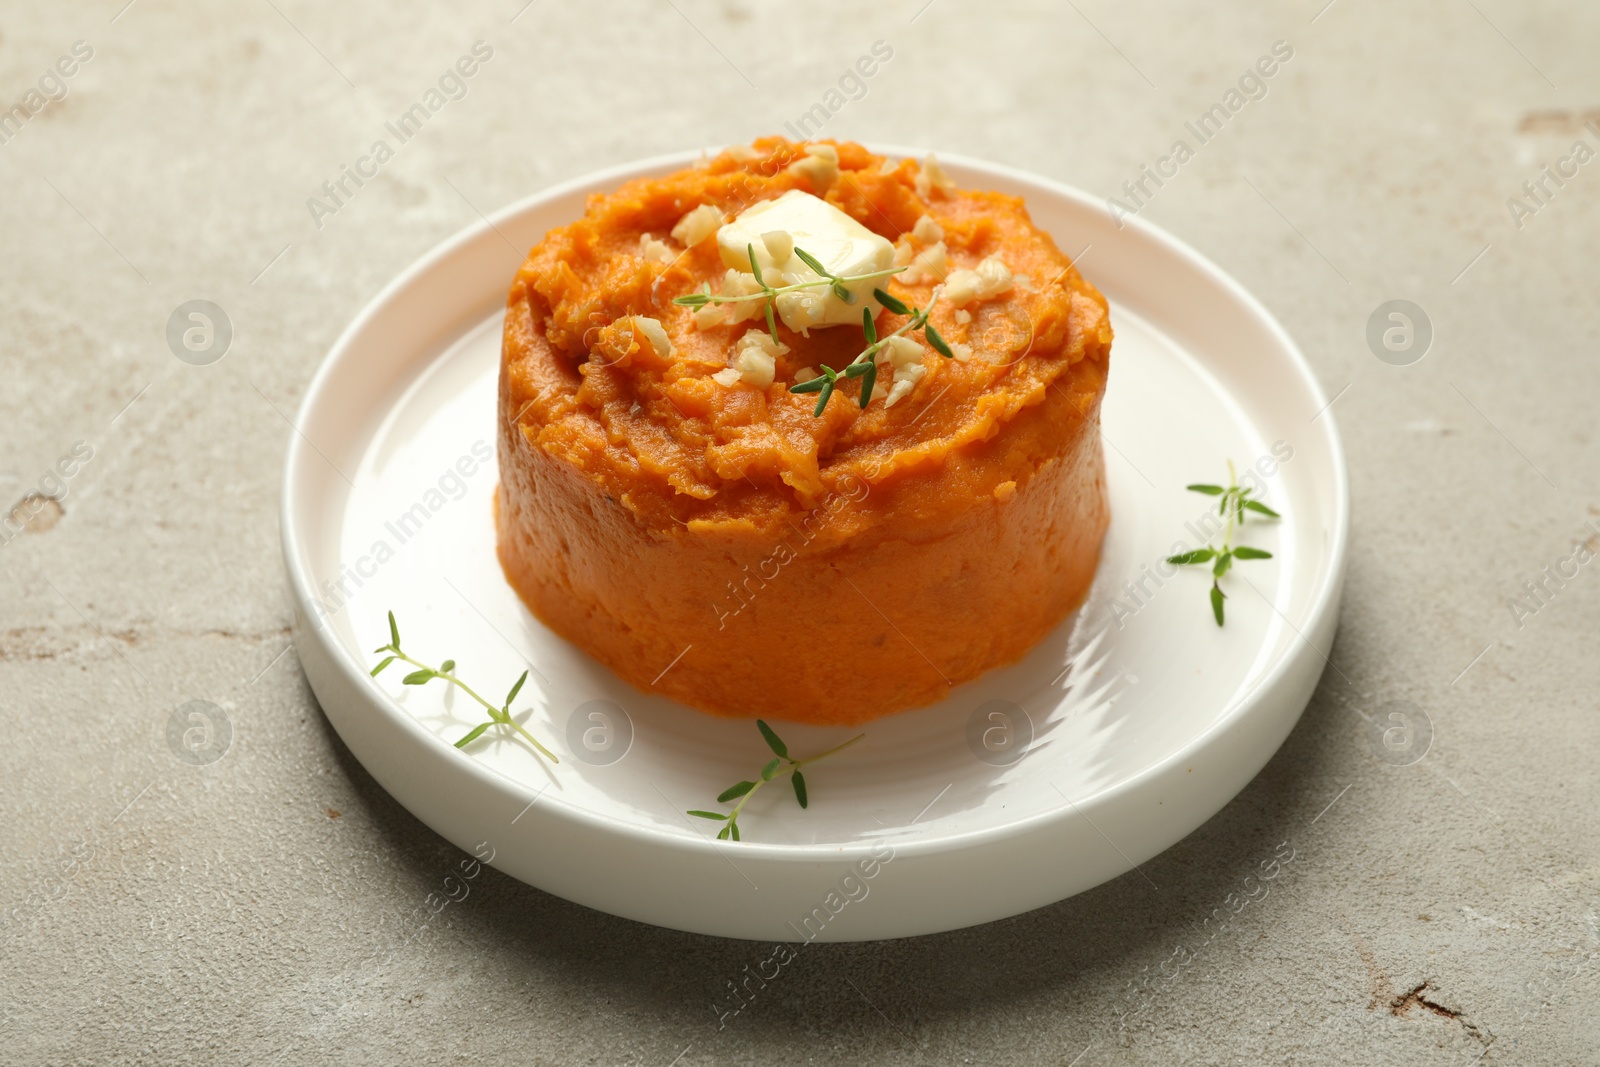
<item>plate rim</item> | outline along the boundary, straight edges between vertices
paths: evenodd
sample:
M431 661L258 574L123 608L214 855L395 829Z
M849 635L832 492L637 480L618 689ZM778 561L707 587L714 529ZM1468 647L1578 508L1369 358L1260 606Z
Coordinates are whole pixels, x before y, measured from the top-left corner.
M296 616L310 617L314 586L298 526L297 471L315 449L301 431L352 343L374 319L388 311L395 297L455 254L499 232L500 225L544 203L605 183L615 184L669 167L681 168L722 151L722 146L658 154L588 172L526 195L449 235L416 259L371 297L323 355L299 405L284 461L280 516L280 537ZM1289 360L1299 380L1323 406L1320 434L1326 437L1332 476L1333 503L1325 578L1311 595L1300 629L1303 635L1336 621L1348 563L1350 496L1347 464L1334 413L1326 405L1326 395L1300 347L1269 309L1234 277L1182 239L1140 216L1112 217L1101 200L1083 190L1019 167L934 150L943 162L1045 190L1084 209L1104 214L1222 287L1264 327ZM894 842L896 856L932 856L964 850L975 843L994 844L1025 835L1144 787L1179 763L1191 762L1297 669L1296 657L1281 655L1247 693L1226 705L1213 721L1173 752L1068 804L1022 816L1001 825ZM465 754L429 730L379 686L338 638L320 642L347 685L374 698L369 701L390 723L423 743L441 763L463 768L482 785L517 796L531 789L525 783ZM664 847L716 851L717 842L599 813L549 794L548 786L536 794L565 817L592 828ZM845 842L801 844L741 841L741 854L768 861L808 864L865 855L879 836ZM858 142L877 154L921 159L931 151L877 142ZM295 628L295 636L320 633L321 627Z

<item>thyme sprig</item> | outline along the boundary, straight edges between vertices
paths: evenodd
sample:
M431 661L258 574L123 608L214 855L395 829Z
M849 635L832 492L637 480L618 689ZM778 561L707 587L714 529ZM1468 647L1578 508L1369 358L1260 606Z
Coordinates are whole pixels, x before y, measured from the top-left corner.
M1275 520L1281 518L1280 514L1261 502L1250 498L1254 490L1238 486L1234 465L1230 459L1228 463L1230 481L1227 487L1212 484L1198 483L1185 486L1190 491L1219 498L1218 514L1226 517L1226 527L1220 548L1206 547L1167 557L1167 562L1178 565L1212 564L1213 581L1210 593L1210 601L1216 623L1220 628L1224 623L1224 603L1227 598L1220 588L1220 579L1227 574L1235 560L1255 560L1272 558L1271 552L1247 546L1233 546L1232 541L1236 528L1245 524L1247 511Z
M807 785L801 768L840 752L861 740L866 734L861 734L824 752L801 759L791 757L787 746L769 725L759 718L755 724L775 757L764 764L755 780L742 780L724 790L717 798L717 803L727 803L736 799L738 803L731 812L717 812L695 809L687 811L688 815L726 823L716 836L720 840L741 841L738 819L748 802L763 785L784 774L789 774L796 801L803 810L809 805Z
M391 642L374 650L374 653L389 653L386 657L373 668L370 674L375 677L392 663L397 660L418 668L402 678L402 684L416 686L424 685L436 678L456 686L488 711L489 721L479 724L453 744L461 749L480 736L493 725L508 726L524 738L542 755L553 763L559 763L559 759L511 717L510 706L528 677L527 671L514 683L500 708L491 704L453 673L457 663L452 659L446 659L436 669L412 657L401 650L401 640L394 614L391 610L388 614Z
M912 307L882 289L873 290L877 302L893 314L909 316L908 321L890 334L879 338L870 308L863 308L863 333L869 345L840 372L823 364L820 377L791 386L790 393L801 394L816 392L821 394L813 413L815 417L820 417L833 393L839 379L861 377L862 383L859 405L863 410L870 404L876 377L876 355L895 337L920 330L928 343L944 358L955 358L949 345L928 321L933 306L938 300L937 290L927 309Z
M728 304L762 299L764 317L773 341L779 344L774 310L776 298L785 293L827 285L836 297L848 305L854 302L854 294L846 287L852 283L895 275L907 269L903 266L856 275L835 275L813 256L797 246L792 250L819 278L775 287L766 282L751 242L746 248L751 272L760 289L754 293L731 295L710 292L709 282L701 292L683 295L674 299L674 304L697 309L712 304Z

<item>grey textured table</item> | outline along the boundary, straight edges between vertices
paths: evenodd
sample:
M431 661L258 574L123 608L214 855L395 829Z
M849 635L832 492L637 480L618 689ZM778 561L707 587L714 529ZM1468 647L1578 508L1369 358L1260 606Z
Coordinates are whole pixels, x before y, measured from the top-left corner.
M947 1063L1600 1063L1600 835L1596 716L1600 446L1594 435L1599 122L1594 5L1485 0L1078 3L751 4L748 0L651 0L633 5L481 0L411 12L378 3L99 1L0 8L0 104L21 103L1 129L0 493L11 510L1 554L0 1062ZM1262 298L1301 342L1334 404L1353 472L1353 550L1341 629L1319 692L1280 754L1225 811L1138 873L1043 910L977 929L891 943L812 947L722 1029L710 1008L762 949L617 921L486 872L466 899L424 926L425 902L461 857L380 790L329 730L290 652L276 521L288 419L333 338L378 288L425 250L490 210L561 180L651 154L780 131L808 114L824 135L933 146L1024 167L1123 202L1198 246ZM165 324L191 298L218 303L234 328L226 357L202 367L173 358ZM360 158L478 40L493 53L381 167ZM1434 334L1425 358L1380 360L1366 339L1369 316L1396 298L1419 304ZM197 765L167 735L174 708L196 698L219 704L221 760ZM1287 843L1293 862L1216 937L1198 932L1204 915L1240 906L1245 878ZM1374 738L1392 702L1407 701L1427 754L1409 765ZM894 53L871 77L828 94L877 40ZM357 164L378 175L334 203L320 188ZM1268 79L1240 80L1280 40L1293 50Z

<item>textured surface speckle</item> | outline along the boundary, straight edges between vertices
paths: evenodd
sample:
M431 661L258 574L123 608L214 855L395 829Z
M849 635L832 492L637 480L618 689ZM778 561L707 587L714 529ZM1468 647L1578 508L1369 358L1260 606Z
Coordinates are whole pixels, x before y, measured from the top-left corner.
M1600 459L1594 428L1595 241L1600 205L1600 151L1599 9L1575 2L1311 0L823 3L478 1L420 9L285 0L224 6L157 0L0 6L0 107L37 95L38 113L1 131L0 516L55 500L0 540L0 1060L10 1063L434 1063L645 1064L1586 1063L1600 1046L1600 714L1600 569L1562 562L1599 533ZM1262 299L1307 351L1344 431L1353 485L1353 556L1333 665L1296 731L1255 782L1197 832L1144 868L1071 900L980 929L888 943L809 947L721 1028L712 1007L768 950L617 921L487 872L435 917L428 901L463 857L385 795L342 746L313 700L291 650L276 521L287 422L328 345L383 284L433 245L491 210L553 183L649 155L780 131L806 114L879 39L895 53L822 132L982 156L1127 201L1147 166L1169 171L1133 205L1213 258ZM308 205L480 40L494 55L346 202L316 218ZM1395 367L1368 350L1367 318L1395 298L1421 305L1435 334L1423 360ZM1435 734L1426 758L1403 767L1377 759L1366 720L1396 699L1424 708ZM194 298L223 307L234 333L221 359L180 361L167 346L168 316ZM179 761L168 741L174 709L196 699L218 706L232 738L221 760ZM1294 51L1203 145L1187 129L1279 41ZM81 41L93 52L68 79L49 73ZM1265 895L1247 875L1292 853ZM1195 149L1181 165L1161 163L1179 138ZM1219 934L1205 918L1238 911Z

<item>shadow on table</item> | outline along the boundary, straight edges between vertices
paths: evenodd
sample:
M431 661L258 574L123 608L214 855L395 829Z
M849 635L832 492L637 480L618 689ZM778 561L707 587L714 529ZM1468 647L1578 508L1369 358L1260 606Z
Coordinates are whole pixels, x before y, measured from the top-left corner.
M1056 1031L1076 1035L1063 1063L1092 1041L1103 1043L1161 1010L1166 989L1225 965L1241 936L1269 931L1281 916L1271 897L1299 892L1306 865L1282 857L1307 855L1309 825L1338 787L1332 765L1348 726L1340 677L1327 675L1287 743L1239 796L1182 842L1135 870L1080 895L1020 916L960 931L882 942L803 945L774 972L774 945L681 933L610 916L552 896L484 866L467 895L371 961L394 996L425 994L444 966L456 971L466 959L493 984L498 1011L519 1011L518 1027L585 1027L603 1043L607 1017L627 1026L631 1046L642 1032L657 1035L662 1065L689 1046L713 1057L824 1040L853 1056L923 1054L973 1045L973 1027L995 1028L995 1042L1005 1044L1001 1028L1042 1012L1057 1016ZM419 883L434 887L464 856L389 797L320 718L340 765L361 797L395 864L415 866Z

